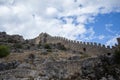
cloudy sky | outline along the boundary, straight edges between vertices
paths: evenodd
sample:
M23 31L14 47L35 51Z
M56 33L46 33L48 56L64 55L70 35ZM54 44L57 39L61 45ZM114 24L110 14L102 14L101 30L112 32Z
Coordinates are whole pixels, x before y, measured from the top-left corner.
M46 32L53 36L60 36L65 37L70 39L75 40L90 42L96 42L108 45L114 45L116 42L116 37L120 37L120 0L0 0L0 31L5 31L9 34L19 34L24 36L24 38L31 39L29 38L33 38L37 36L42 32Z

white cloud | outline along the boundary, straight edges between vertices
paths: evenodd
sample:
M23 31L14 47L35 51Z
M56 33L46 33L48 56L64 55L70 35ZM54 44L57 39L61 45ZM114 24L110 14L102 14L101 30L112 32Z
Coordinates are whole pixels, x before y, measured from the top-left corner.
M94 39L96 37L94 35L95 33L92 27L90 28L83 34L81 34L80 39L86 41Z
M55 15L57 12L56 8L50 7L49 6L46 10L46 14L50 16L55 16Z
M105 26L107 31L113 33L114 33L116 32L111 29L113 26L113 24L106 24Z
M111 45L115 46L113 45L118 44L116 39L119 37L120 37L120 35L116 34L117 35L113 37L105 43L107 44L105 45L110 45L113 46Z
M80 35L80 39L84 38L84 39L88 40L92 40L94 37L95 32L93 28L86 28L85 24L90 22L94 22L95 16L97 16L99 14L103 14L113 12L120 12L120 1L118 0L110 0L112 1L106 0L107 1L101 0L91 0L93 1L85 0L77 0L75 3L74 0L33 0L0 0L0 27L1 27L0 29L2 29L6 31L11 34L20 33L18 34L24 35L25 38L32 38L36 36L40 33L42 32L46 32L52 35L57 35L66 37L72 39L76 39L77 36ZM56 18L60 18L65 16L66 24L61 23L61 20ZM70 16L76 16L76 19L71 18L67 18ZM75 25L74 26L73 21L74 21L80 24ZM103 36L99 36L99 39L103 39L104 38ZM78 6L82 5L81 6L81 7Z
M98 38L101 40L105 38L105 36L104 35L100 35Z
M0 12L1 10L0 15L0 16L4 15L8 15L9 12L10 14L10 9L6 6L0 6Z

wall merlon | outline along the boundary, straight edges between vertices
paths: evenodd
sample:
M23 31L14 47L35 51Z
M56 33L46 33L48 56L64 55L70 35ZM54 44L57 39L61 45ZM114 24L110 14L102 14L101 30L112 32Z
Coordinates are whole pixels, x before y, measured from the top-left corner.
M104 48L106 48L106 46L104 45L101 46Z
M65 41L68 42L69 41L66 37Z
M70 40L68 40L68 43L70 43Z
M93 42L90 42L90 45L93 46Z
M102 46L99 42L98 45L99 47L103 47Z
M63 37L62 41L65 41L65 38Z
M116 47L114 46L112 46L112 49L116 49Z
M94 46L98 47L97 46L97 43L95 42L94 41Z
M77 42L79 41L75 41L76 44L79 44Z
M83 42L84 45L87 45L85 44L87 43Z
M72 39L71 41L72 45L74 43Z
M78 44L81 42L77 41L77 45Z
M79 44L82 45L82 41L80 41Z
M69 41L70 45L72 41L70 39Z
M110 46L107 46L108 49L110 49Z
M87 42L88 47L90 44L90 42Z
M74 41L73 39L75 45L76 42L75 39Z
M80 43L77 44L81 44L81 41L77 41Z

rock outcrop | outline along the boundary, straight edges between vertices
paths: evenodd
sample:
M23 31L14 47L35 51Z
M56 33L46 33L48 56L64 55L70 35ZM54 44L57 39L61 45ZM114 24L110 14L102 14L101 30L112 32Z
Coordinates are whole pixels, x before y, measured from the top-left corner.
M86 44L74 41L63 39L65 38L57 37L53 37L45 33L46 34L43 33L36 38L34 39L28 40L24 40L23 36L15 35L9 35L4 32L0 32L0 45L7 45L11 47L11 54L8 56L4 58L0 58L0 80L120 80L120 58L119 60L120 55L119 51L117 52L118 54L116 58L115 50L120 50L120 46L119 44L111 48L99 45L94 44ZM118 44L119 42L119 37L118 39Z
M20 63L17 61L12 61L10 62L4 62L0 63L0 71L2 71L6 70L15 69Z

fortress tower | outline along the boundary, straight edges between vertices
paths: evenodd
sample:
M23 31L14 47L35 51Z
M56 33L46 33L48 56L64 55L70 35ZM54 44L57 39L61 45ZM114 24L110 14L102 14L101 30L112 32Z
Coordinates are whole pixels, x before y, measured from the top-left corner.
M120 38L117 38L118 45L120 45Z
M36 41L33 43L37 44L42 43L40 44L47 43L48 40L46 39L51 36L50 35L46 33L41 33L39 36L34 39Z

